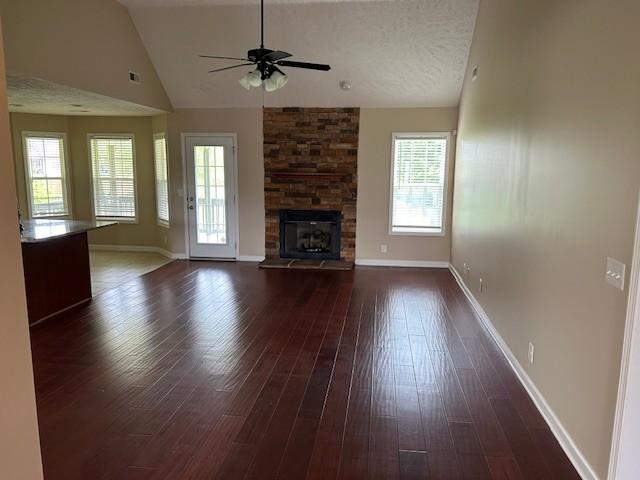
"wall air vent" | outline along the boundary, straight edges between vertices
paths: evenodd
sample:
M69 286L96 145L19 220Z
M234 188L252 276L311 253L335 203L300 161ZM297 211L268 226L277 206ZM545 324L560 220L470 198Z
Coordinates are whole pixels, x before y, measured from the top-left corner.
M140 84L141 82L141 75L138 73L131 71L129 71L129 80L131 83Z

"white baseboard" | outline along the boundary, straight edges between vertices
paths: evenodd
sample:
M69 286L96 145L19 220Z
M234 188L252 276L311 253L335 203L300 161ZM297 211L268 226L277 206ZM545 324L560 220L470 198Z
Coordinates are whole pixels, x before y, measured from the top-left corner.
M136 252L157 253L171 259L186 259L186 254L182 253L176 253L170 252L160 247L148 246L124 245L112 245L94 244L90 244L88 249L96 251L108 251L131 252Z
M237 261L242 262L261 262L265 260L265 256L242 255L241 255L237 256Z
M423 261L401 260L364 259L355 259L355 265L368 266L400 267L429 268L449 268L449 262L445 261Z
M562 448L578 472L584 480L599 480L599 478L553 411L542 394L528 375L498 331L494 326L489 317L466 284L456 269L451 264L449 268L480 320L487 329L507 359L522 384L532 399L535 405L541 413Z

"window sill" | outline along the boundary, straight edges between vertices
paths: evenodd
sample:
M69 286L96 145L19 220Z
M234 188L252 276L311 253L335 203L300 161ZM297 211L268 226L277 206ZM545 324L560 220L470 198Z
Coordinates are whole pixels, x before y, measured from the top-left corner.
M71 219L71 214L63 214L61 215L44 215L32 216L29 218L36 220L45 219L49 219L53 220L58 219L63 220L67 220Z
M120 224L127 224L134 225L138 224L138 219L136 218L122 217L95 217L95 220L100 221L114 221L119 223Z
M163 227L169 229L170 227L170 223L162 220L157 220L157 226Z
M417 236L415 237L427 236L444 237L446 234L444 230L440 229L436 230L436 229L431 230L427 229L404 229L398 230L390 229L389 235L396 236Z

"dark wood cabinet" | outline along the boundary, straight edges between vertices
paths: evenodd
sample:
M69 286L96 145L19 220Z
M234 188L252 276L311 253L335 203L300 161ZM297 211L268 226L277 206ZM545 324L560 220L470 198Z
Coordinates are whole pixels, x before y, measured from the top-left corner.
M87 236L85 232L36 243L23 243L22 248L28 311L30 324L34 323L77 305L91 300L91 281Z

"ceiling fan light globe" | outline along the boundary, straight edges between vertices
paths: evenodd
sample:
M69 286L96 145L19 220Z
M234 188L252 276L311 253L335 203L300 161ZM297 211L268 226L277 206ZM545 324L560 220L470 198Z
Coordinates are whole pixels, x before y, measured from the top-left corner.
M238 82L241 86L247 90L250 90L251 86L249 82L248 77L249 74L247 74L239 79Z
M275 91L278 89L277 82L270 77L270 78L265 79L263 83L263 87L266 92L270 93Z
M262 75L260 71L256 70L254 70L246 75L248 83L251 87L260 87L262 84Z
M288 76L278 71L276 71L272 74L270 79L274 81L276 84L276 89L279 89L285 86L288 81Z

